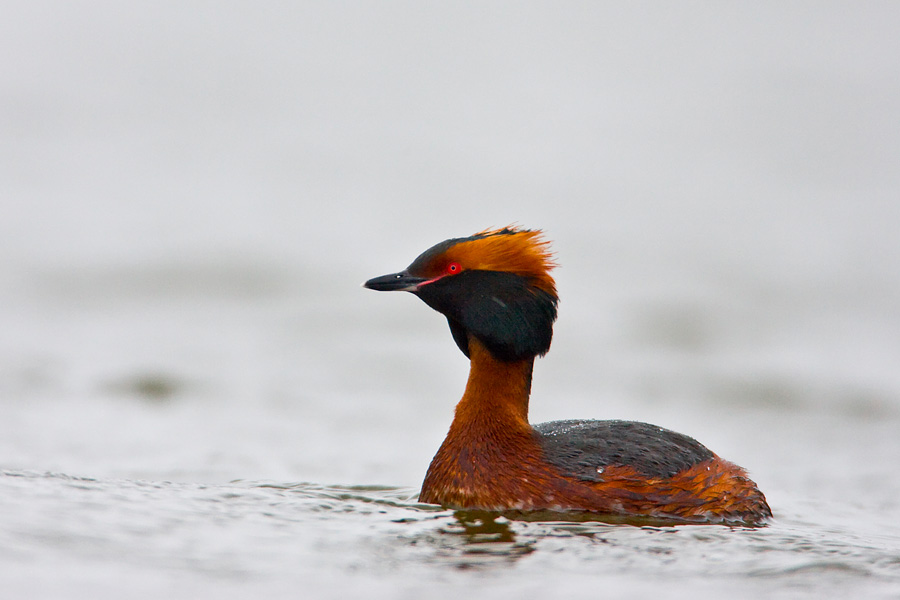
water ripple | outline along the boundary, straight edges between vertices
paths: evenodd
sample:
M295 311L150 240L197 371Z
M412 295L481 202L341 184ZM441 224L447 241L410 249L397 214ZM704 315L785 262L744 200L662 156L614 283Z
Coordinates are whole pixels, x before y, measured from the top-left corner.
M749 589L769 588L775 581L799 586L847 585L863 581L889 589L900 582L900 535L885 529L877 535L845 526L814 503L792 507L810 519L819 510L820 526L785 517L764 528L736 528L706 525L655 526L591 521L582 515L578 520L519 520L495 513L445 510L417 502L414 489L388 486L333 486L311 483L235 482L217 485L86 478L57 473L1 471L0 482L0 556L7 563L22 565L56 562L90 577L115 564L140 579L167 573L200 580L262 582L294 581L301 575L316 581L345 577L381 580L385 572L404 573L403 582L440 580L453 572L489 572L502 579L517 574L536 581L549 574L604 574L608 577L660 577L709 583L739 577ZM528 576L510 568L526 564Z

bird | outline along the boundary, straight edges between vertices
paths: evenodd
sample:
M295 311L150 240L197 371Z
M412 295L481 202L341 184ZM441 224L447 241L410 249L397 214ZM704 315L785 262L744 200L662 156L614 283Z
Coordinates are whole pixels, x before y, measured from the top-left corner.
M542 231L510 226L440 242L419 255L405 270L370 279L362 285L376 291L408 291L446 317L454 342L470 362L469 376L446 437L428 467L418 501L461 510L579 513L680 522L756 526L765 524L773 515L765 497L743 468L725 460L689 436L647 423L621 420L566 420L530 425L528 415L534 360L549 352L559 299L551 271L557 264Z

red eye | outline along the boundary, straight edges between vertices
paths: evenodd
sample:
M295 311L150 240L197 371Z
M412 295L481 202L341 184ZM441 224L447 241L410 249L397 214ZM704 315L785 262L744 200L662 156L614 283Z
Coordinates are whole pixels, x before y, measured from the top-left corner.
M460 272L461 271L461 267L459 263L455 262L451 262L446 268L446 272L449 274L455 274Z

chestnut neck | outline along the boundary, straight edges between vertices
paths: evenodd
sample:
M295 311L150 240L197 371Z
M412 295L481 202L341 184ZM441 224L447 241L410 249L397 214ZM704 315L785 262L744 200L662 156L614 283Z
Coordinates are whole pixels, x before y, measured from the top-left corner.
M487 432L493 435L532 432L528 421L528 412L534 357L512 362L500 360L492 355L484 345L473 336L469 336L470 371L465 391L457 406L449 438L458 433L469 439L481 432Z
M470 334L468 344L471 363L468 381L462 398L457 405L455 415L448 434L431 463L420 494L420 501L463 507L506 507L516 505L538 505L544 491L532 489L543 469L539 461L540 449L533 430L528 422L528 406L534 357L512 362L501 360L490 354L486 347Z

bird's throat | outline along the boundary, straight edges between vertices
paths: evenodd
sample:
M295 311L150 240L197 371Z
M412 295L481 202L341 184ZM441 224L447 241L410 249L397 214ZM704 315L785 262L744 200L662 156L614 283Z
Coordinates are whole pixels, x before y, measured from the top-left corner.
M464 395L457 406L454 419L447 436L434 458L426 476L420 497L421 501L460 507L485 508L520 505L525 498L530 502L533 491L520 489L530 470L539 468L540 448L528 420L528 407L534 358L510 363L497 359L479 342L470 336L469 345L471 362L469 378Z
M463 434L465 430L479 432L511 432L532 431L528 421L528 413L534 358L511 362L496 359L479 340L469 336L470 371L465 391L457 406L450 434Z

